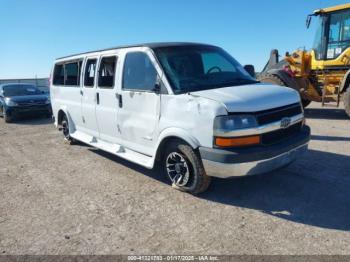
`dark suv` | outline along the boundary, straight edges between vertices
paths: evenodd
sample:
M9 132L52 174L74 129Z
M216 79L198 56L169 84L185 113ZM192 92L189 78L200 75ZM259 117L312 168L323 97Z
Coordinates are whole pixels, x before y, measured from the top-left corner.
M16 117L37 115L41 114L42 115L51 116L52 112L50 100L49 96L35 86L30 84L2 84L0 87L0 116L2 116L7 123L13 121Z

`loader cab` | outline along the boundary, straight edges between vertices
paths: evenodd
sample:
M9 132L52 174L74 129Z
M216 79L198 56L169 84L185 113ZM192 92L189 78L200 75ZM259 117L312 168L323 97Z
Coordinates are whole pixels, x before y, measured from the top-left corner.
M313 46L314 57L316 61L330 61L338 59L340 56L346 52L350 52L349 48L350 46L350 5L347 9L341 9L344 7L333 8L318 10L311 16L317 16L317 29ZM310 15L307 21L307 25L311 24L310 23Z

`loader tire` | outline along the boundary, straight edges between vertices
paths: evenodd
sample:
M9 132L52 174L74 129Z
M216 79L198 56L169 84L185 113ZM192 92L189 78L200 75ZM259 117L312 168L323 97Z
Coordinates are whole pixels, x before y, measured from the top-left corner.
M272 74L265 74L258 80L264 83L269 83L278 85L282 86L289 87L284 81L277 76ZM305 109L311 102L310 100L305 99L301 98L302 104Z
M344 106L345 111L350 118L350 87L348 87L343 96L343 100Z

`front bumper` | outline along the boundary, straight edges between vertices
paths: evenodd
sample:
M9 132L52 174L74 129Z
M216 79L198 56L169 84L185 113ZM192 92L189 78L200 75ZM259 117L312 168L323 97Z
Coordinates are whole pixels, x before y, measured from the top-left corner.
M16 117L32 115L47 114L51 114L52 112L51 105L49 104L47 105L38 105L27 107L15 106L17 107L8 107L6 110L7 115L12 117Z
M260 146L245 148L240 148L228 150L199 147L199 149L204 167L208 176L223 178L247 176L267 173L285 166L289 164L307 150L310 137L310 129L308 126L304 126L301 132L294 136L280 143L268 146Z

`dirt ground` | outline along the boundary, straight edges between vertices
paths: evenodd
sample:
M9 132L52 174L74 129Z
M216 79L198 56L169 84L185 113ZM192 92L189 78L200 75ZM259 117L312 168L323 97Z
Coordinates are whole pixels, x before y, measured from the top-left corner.
M34 119L19 121L13 124L6 124L0 118L0 253L5 254L238 254L350 254L350 121L342 110L331 108L322 110L318 104L313 104L306 110L307 122L312 127L312 139L309 152L287 168L267 175L228 180L215 179L207 192L197 197L176 191L170 187L162 174L129 163L107 153L82 145L71 146L64 144L60 134L48 119Z

